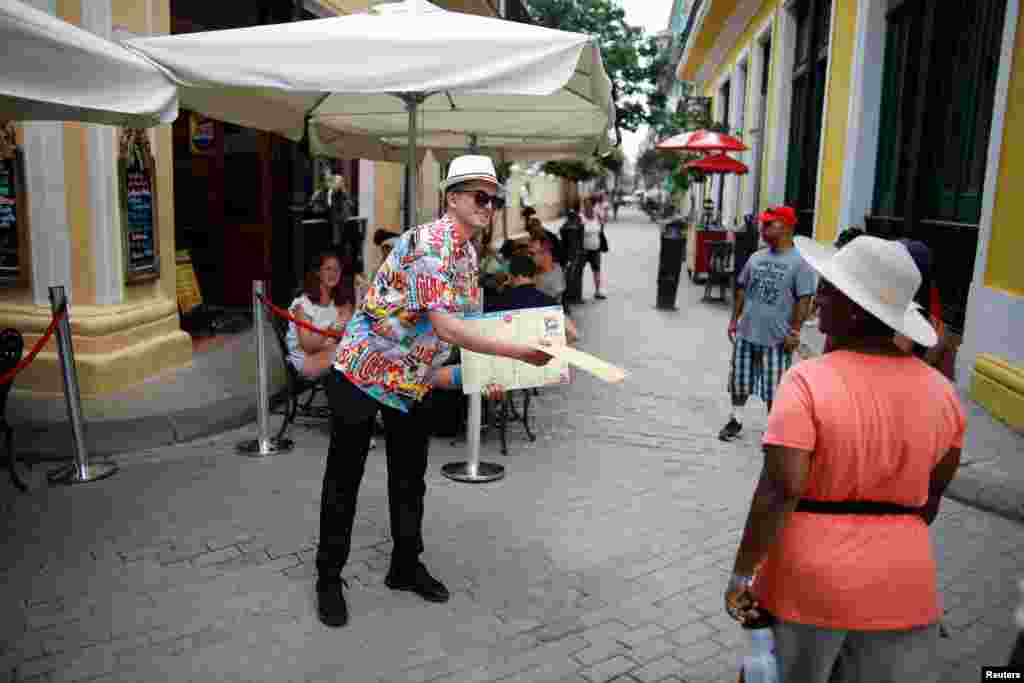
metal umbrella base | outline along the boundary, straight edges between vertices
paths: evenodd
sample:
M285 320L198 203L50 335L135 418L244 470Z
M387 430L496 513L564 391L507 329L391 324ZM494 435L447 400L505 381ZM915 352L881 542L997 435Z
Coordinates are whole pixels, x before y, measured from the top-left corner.
M70 464L52 471L47 475L50 482L56 484L77 484L90 482L106 478L118 472L118 467L115 463L100 462L87 464L81 467L77 464Z
M505 467L494 463L480 462L475 463L462 461L447 464L442 467L442 472L446 477L455 481L471 483L485 483L502 479L505 475Z
M294 448L294 442L290 439L282 438L280 439L272 438L266 440L256 439L244 441L237 444L236 450L239 454L251 457L261 457L279 454L289 452Z
M482 411L482 396L478 393L473 393L468 396L469 410L467 425L468 461L460 461L447 464L441 467L443 475L455 481L470 483L484 483L499 480L505 476L505 468L501 465L479 461L480 445L480 435Z

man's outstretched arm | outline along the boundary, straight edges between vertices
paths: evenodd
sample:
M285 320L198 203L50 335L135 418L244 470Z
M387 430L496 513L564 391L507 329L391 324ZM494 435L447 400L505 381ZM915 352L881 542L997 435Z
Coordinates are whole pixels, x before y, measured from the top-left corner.
M544 366L551 360L552 356L527 345L510 343L490 338L477 333L466 323L453 315L437 311L430 311L428 317L438 336L444 342L472 352L515 359L536 366Z

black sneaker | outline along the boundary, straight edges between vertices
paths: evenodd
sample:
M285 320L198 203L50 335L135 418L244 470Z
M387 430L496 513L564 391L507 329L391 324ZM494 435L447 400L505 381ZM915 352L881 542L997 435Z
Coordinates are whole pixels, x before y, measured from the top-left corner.
M348 587L344 579L339 579L334 581L318 579L316 585L318 615L321 622L328 627L337 628L345 626L348 621L348 613L347 604L344 597L343 589Z
M731 418L729 422L725 425L719 433L718 438L723 441L729 441L739 436L742 429L742 425L735 418Z
M604 294L600 293L596 293L595 295L595 299L600 300L606 300L607 298Z
M430 575L428 571L422 563L417 563L414 569L408 572L399 573L393 567L389 572L385 582L389 589L414 592L427 601L439 603L444 603L449 600L450 594L446 587L439 581Z

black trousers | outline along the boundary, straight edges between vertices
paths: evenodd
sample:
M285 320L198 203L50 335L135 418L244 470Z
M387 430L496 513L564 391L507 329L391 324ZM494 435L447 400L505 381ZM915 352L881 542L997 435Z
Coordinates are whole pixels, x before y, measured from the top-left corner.
M317 574L326 580L336 579L348 560L359 488L363 476L377 412L381 411L385 429L390 521L393 546L391 565L393 571L402 572L414 568L423 549L422 525L429 440L429 414L418 402L408 414L383 405L352 384L342 373L332 369L328 382L328 397L332 413L331 437L322 489L319 543L316 559Z

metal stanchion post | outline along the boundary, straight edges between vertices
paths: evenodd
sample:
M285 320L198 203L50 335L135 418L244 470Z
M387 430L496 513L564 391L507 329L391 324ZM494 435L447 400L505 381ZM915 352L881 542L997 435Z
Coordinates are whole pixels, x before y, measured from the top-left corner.
M108 462L90 463L84 437L84 427L82 418L81 401L73 352L69 311L58 324L56 331L59 358L62 372L66 403L73 433L74 455L74 463L57 469L48 474L48 479L55 483L72 484L83 483L105 478L114 474L118 469L116 464ZM49 293L52 314L56 316L66 305L66 294L63 286L49 287Z
M239 443L236 448L239 453L253 457L261 457L291 451L295 442L284 438L277 439L269 437L269 409L268 376L266 364L265 310L261 299L264 295L264 281L255 280L253 284L253 308L257 347L257 410L258 438L254 440L247 440Z
M467 425L467 434L468 460L449 463L442 467L442 473L451 480L473 483L483 483L499 480L505 476L505 468L501 465L493 463L480 462L480 438L482 410L482 396L480 392L474 392L468 395L469 407Z

